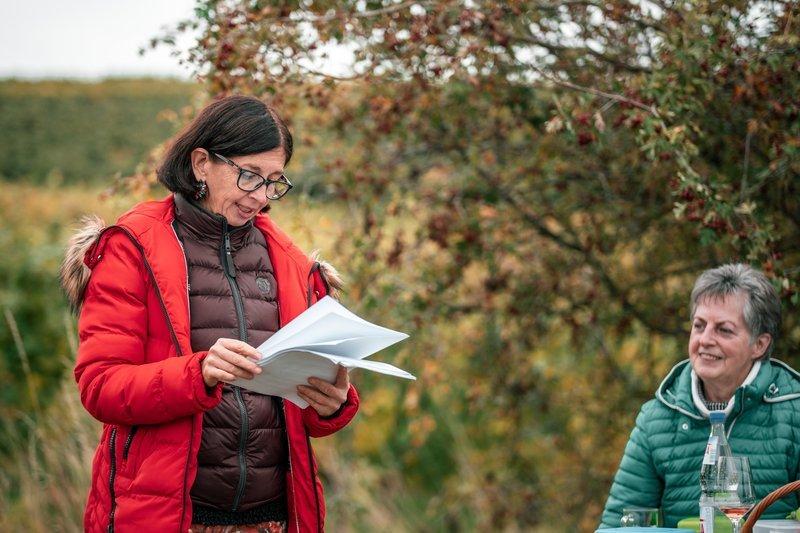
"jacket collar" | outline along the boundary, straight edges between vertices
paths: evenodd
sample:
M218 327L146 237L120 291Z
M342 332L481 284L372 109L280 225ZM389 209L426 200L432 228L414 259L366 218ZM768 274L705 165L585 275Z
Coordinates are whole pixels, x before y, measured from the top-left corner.
M700 380L693 368L691 374L691 390L693 402L698 412L705 418L710 417L710 411L706 406L699 394ZM762 361L756 361L751 368L742 385L744 387L750 385L756 378L762 365ZM726 417L731 414L736 403L736 393L732 397L728 399L727 404L724 410Z
M690 417L698 420L702 420L703 416L699 414L692 400L691 395L692 380L691 379L691 366L689 360L687 359L677 364L673 367L659 386L656 392L656 398L669 408L676 410Z
M763 362L751 382L738 388L734 396L734 406L731 412L736 415L763 402L774 403L800 398L800 374L784 363L775 359ZM666 406L697 420L702 420L708 417L697 409L692 398L692 368L688 359L675 365L661 383L656 392L656 398Z
M175 203L173 194L162 199L139 204L120 217L115 225L107 227L102 220L95 218L84 220L85 225L70 241L61 272L62 283L75 310L80 307L92 269L102 256L104 244L113 233L124 231L142 251L160 291L166 296L164 300L166 314L174 325L181 345L185 350L190 346L189 335L187 280L185 257L179 240L172 227L175 216ZM263 233L270 251L270 256L278 283L281 318L283 325L306 308L306 296L313 261L305 256L271 220L266 214L258 214L252 224ZM334 269L328 265L327 271L338 277Z
M278 297L280 305L281 326L301 313L307 306L305 298L295 295L304 295L309 284L309 274L312 263L271 220L266 214L258 214L252 224L264 234L277 283ZM138 235L143 242L147 254L152 256L153 266L157 274L164 262L180 262L180 265L171 265L165 269L164 281L180 282L183 288L179 294L184 301L179 309L185 307L188 311L188 295L185 290L186 276L185 259L177 237L170 227L162 231L152 231L157 224L147 223L149 216L170 226L175 217L175 205L174 196L170 195L162 201L149 203L132 210L136 215L130 218L124 215L118 222L122 225L135 225L139 231L144 230ZM170 245L177 253L165 258L164 251ZM164 242L157 246L148 234L162 238ZM188 319L185 332L188 338Z
M174 217L197 240L217 247L227 233L231 246L235 251L245 243L253 225L252 220L241 226L230 226L225 217L208 211L200 205L179 194L174 195Z

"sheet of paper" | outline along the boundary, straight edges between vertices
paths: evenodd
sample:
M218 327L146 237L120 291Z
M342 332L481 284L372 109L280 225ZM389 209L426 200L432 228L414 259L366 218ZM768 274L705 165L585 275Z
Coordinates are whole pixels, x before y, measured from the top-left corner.
M372 324L354 314L330 297L325 297L297 317L257 348L263 357L258 363L263 372L251 380L235 380L233 384L259 393L284 397L304 409L308 404L299 398L296 392L297 385L308 383L308 377L317 377L332 383L335 379L338 363L348 369L359 368L406 379L417 379L411 374L390 364L365 360L369 356L408 337L407 334Z
M409 335L370 323L354 314L330 297L326 296L282 328L256 349L266 357L285 349L300 345L306 345L338 340L344 338L367 337L386 337L387 343L377 349L379 350L404 339ZM351 357L363 358L370 354L360 353L352 353Z
M307 379L312 376L321 378L329 382L334 382L337 371L337 364L329 359L307 352L297 351L299 352L287 352L271 362L267 367L262 368L262 372L251 380L236 379L232 384L263 394L279 396L291 401L301 408L305 408L309 405L297 395L296 387L301 384L308 384Z
M336 377L337 367L340 364L348 369L359 368L406 379L415 380L413 375L399 368L389 364L380 362L336 357L309 351L287 351L271 361L267 366L262 368L262 373L249 380L238 379L232 384L263 394L279 396L291 401L300 407L305 408L308 404L297 395L296 387L301 384L308 384L308 377L318 377L326 381L333 383Z
M396 338L378 337L353 337L335 341L327 341L314 343L310 343L291 347L290 350L303 350L319 352L331 355L353 359L362 359L396 343ZM271 358L266 358L258 362L262 364L268 363Z
M325 296L281 328L264 343L259 347L263 349L264 353L268 353L272 351L273 346L277 346L296 334L306 329L322 317L330 313L338 307L344 307L329 296Z
M346 338L354 339L369 337L378 339L382 338L387 341L371 352L366 353L362 351L351 353L350 357L361 358L405 338L404 334L393 332L385 332L373 327L353 321L334 313L330 313L320 317L305 329L282 341L265 346L270 340L258 347L259 352L263 354L267 360L274 354L289 348L329 343Z
M372 361L364 359L352 359L342 357L344 358L337 358L337 363L349 369L361 368L396 377L412 380L416 380L416 377L409 373L399 368L384 362Z

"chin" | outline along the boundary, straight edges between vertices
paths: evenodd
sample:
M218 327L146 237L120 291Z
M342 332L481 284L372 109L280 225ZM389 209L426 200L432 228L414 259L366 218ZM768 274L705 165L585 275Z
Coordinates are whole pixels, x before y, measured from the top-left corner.
M704 382L712 381L717 378L720 377L721 373L716 371L709 371L708 369L704 369L695 369L695 371L699 379L700 379Z
M232 212L226 215L226 218L230 226L241 226L245 224L254 217L242 217L235 208Z
M712 379L720 376L725 371L722 364L717 365L709 364L704 361L697 361L692 364L693 369L700 379Z

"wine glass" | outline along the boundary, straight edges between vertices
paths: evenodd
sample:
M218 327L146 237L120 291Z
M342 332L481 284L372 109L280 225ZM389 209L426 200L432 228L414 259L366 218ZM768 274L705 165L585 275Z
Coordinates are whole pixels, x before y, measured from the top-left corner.
M661 511L659 508L637 507L625 507L623 511L622 517L620 522L622 527L659 527L663 525Z
M733 533L739 533L741 520L751 509L757 501L753 490L751 472L748 457L730 456L720 456L717 463L717 476L713 483L714 495L713 502L715 507L725 514L733 525Z

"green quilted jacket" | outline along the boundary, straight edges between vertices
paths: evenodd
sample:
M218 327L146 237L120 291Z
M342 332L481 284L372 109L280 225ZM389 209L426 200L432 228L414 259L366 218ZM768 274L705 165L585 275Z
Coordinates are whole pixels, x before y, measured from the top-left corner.
M691 391L691 366L686 359L675 366L658 388L656 397L642 405L612 485L602 517L602 527L619 527L623 507L662 507L665 527L675 527L680 519L699 516L699 473L710 429L709 421L694 406ZM734 455L745 455L750 459L755 491L759 499L781 485L798 479L800 463L800 374L784 363L773 359L763 364L752 382L736 391L733 409L726 421L728 439ZM762 516L766 518L781 518L799 506L797 496L790 495L772 505Z

